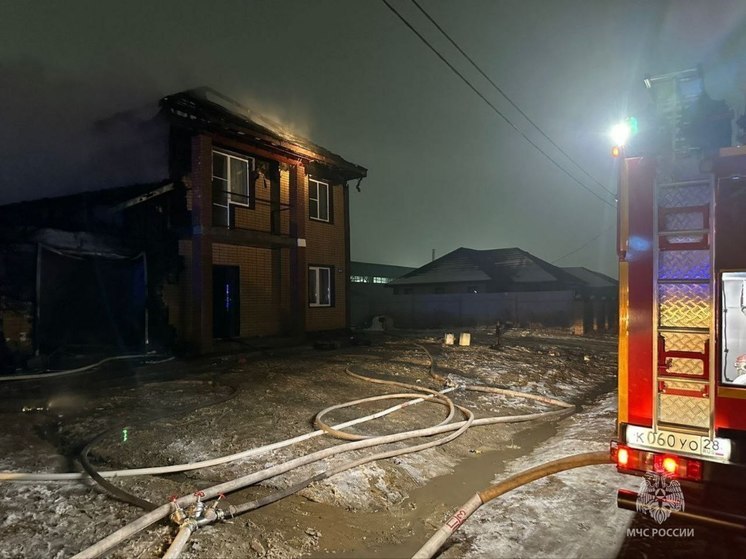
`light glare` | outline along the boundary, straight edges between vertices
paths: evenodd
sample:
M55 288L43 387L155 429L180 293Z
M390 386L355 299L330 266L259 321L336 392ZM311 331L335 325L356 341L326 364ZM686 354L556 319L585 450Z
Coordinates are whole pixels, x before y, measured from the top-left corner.
M677 461L671 457L666 457L663 461L663 468L667 473L672 474L676 472L678 467Z
M632 130L630 124L627 122L621 122L612 127L610 132L610 136L615 146L624 146L631 135Z

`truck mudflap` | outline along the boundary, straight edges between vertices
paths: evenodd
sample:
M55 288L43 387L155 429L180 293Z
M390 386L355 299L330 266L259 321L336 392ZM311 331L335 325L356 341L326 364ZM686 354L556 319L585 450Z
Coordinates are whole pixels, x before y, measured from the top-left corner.
M683 521L687 521L717 528L733 530L746 535L746 514L742 507L724 505L723 508L713 504L711 499L699 502L688 498L682 510L670 510L671 516ZM639 494L635 491L624 489L619 489L617 495L617 507L632 511L639 511Z

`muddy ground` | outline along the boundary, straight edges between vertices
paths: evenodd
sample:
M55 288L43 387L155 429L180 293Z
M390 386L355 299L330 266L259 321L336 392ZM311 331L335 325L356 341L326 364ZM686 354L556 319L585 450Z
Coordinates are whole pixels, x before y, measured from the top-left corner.
M348 366L372 376L438 389L443 388L428 375L428 357L414 342L425 344L436 356L439 372L456 383L488 384L560 398L582 407L602 403L607 412L604 421L592 427L596 440L594 450L613 433L613 412L608 395L614 389L616 369L615 338L576 338L559 333L513 330L504 336L501 349L491 349L494 339L487 331L473 332L470 347L442 346L442 332L407 332L401 338L372 334L371 345L321 351L305 348L288 351L251 351L201 360L134 367L131 363L119 362L64 379L3 383L0 470L34 472L81 471L75 457L88 442L100 436L89 452L92 463L100 470L180 464L222 456L310 432L312 417L325 406L400 390L355 379L344 373ZM476 427L444 446L365 465L315 484L279 502L225 522L198 530L187 545L184 558L243 557L408 557L416 550L456 507L517 460L557 434L558 422L533 422ZM0 557L70 557L142 514L141 510L113 498L91 482L0 482ZM340 442L323 435L267 454L201 470L167 475L117 478L112 483L158 505L173 495L183 495ZM443 407L423 403L348 430L368 434L385 434L437 424L444 415ZM525 413L550 409L535 403L493 395L456 390L450 397L479 417ZM111 551L109 557L161 557L176 531L163 521ZM352 458L346 454L284 474L227 497L228 505L255 499ZM464 532L446 552L448 557L464 557L479 552L477 535ZM328 419L333 424L378 410L399 402L381 402L333 412Z

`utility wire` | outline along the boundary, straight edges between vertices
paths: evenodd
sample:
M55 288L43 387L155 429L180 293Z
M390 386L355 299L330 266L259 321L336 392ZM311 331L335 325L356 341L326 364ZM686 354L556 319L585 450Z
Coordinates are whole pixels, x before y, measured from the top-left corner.
M608 193L616 200L616 194L590 174L559 145L547 135L543 129L539 126L497 85L456 42L428 13L416 0L410 0L422 13L448 40L469 62L493 87L501 96L509 102L511 106L537 130L543 137L592 181L602 189Z
M531 145L542 154L560 170L584 189L603 203L613 208L617 207L598 194L587 186L562 166L524 133L504 114L492 103L460 72L422 35L418 31L386 0L381 1L427 46L477 95L499 116L518 133Z
M612 223L611 225L589 240L579 247L550 262L551 264L555 264L555 263L576 253L583 249L598 239L603 235L616 226L616 223Z

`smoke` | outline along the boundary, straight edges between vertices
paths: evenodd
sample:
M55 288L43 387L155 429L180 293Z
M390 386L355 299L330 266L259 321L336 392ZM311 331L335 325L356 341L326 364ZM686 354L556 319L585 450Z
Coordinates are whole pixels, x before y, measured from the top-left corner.
M167 73L151 74L123 59L111 60L107 71L98 69L90 75L54 70L35 60L0 61L0 75L4 84L0 89L0 204L107 188L168 180L168 131L157 116L159 99L167 95L206 84L235 99L248 110L236 109L289 139L295 136L309 137L310 123L297 116L310 112L300 100L291 100L290 107L281 107L276 99L259 100L237 81L224 90L220 84L206 83L181 69L169 67Z
M152 120L157 111L157 102L165 93L148 77L137 72L128 72L114 63L111 70L91 76L54 73L36 61L19 60L0 63L3 86L0 90L0 204L95 189L167 179L167 135ZM133 109L140 109L130 113L122 113Z

